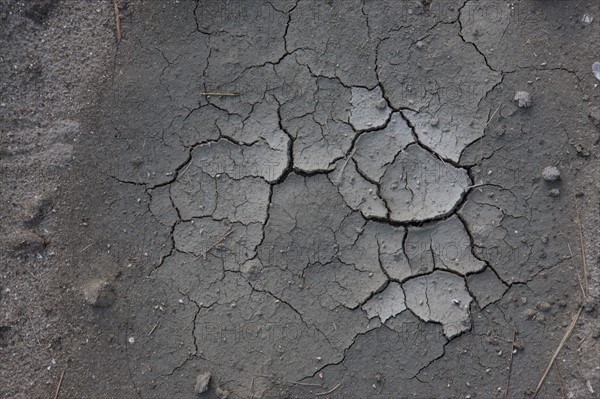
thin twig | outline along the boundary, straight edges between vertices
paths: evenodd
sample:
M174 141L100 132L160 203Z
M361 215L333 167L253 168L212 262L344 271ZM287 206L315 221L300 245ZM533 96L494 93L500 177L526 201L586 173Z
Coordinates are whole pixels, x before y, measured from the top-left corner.
M488 119L482 130L484 132L493 119L493 118L498 111L501 107L501 103ZM479 140L479 144L480 156L483 156L483 140Z
M355 153L357 147L355 147L346 159L340 170L338 177L338 185L340 181L341 183L342 176L345 169L348 163Z
M514 338L513 341L510 340L496 335L494 334L492 334L491 337L495 339L501 340L505 342L512 342L514 343Z
M566 398L563 385L561 376L559 370L559 364L555 362L554 367L555 369L557 374L561 392L563 399Z
M450 166L440 155L436 153L437 158L443 163L452 176L456 182L463 190L463 192L465 192L469 190L469 187L467 187L463 186L457 177L452 170Z
M489 124L492 120L495 115L501 107L501 105L500 104L492 114L484 126L483 130L485 130Z
M233 229L230 228L227 232L220 237L219 237L217 241L210 246L203 254L203 258L206 259L206 256L208 252L216 247L229 235L233 232Z
M588 280L587 265L585 250L584 245L584 239L582 226L581 221L579 208L577 198L575 198L576 211L577 215L578 223L580 238L580 243L582 260L583 268L583 275L584 287L586 291L585 293L584 300L587 298L587 294L589 290Z
M121 37L121 30L120 15L119 4L118 6L119 0L114 0L115 21L116 23L116 38L117 44L120 43Z
M471 189L480 187L488 185L490 183L479 183L477 184L471 185L466 187L466 190L470 190Z
M341 383L338 383L338 384L328 391L320 393L316 393L315 396L323 396L331 393L341 386Z
M513 331L513 335L512 344L510 350L509 366L508 371L508 375L506 388L504 396L505 399L509 398L508 397L508 392L509 392L511 376L512 372L513 356L515 348L516 331Z
M178 180L187 170L188 170L192 163L193 162L189 162L187 166L185 168L177 177Z
M54 399L58 399L60 391L64 377L65 373L65 370L63 370L60 376L60 377L56 390L55 394Z
M571 258L574 258L572 250L569 243L567 243L568 248L570 253Z
M159 323L156 323L149 332L148 335L149 336L154 332L157 327L158 327Z
M582 295L582 299L584 300L586 299L586 295L585 290L583 285L582 280L578 271L576 270L575 270Z
M81 253L82 253L93 245L93 244L94 243L90 244L83 248L80 252Z
M554 362L560 351L572 332L580 316L583 309L583 305L580 305L575 317L573 319L571 323L565 333L560 343L555 351L538 384L535 391L532 396L532 399L536 398L538 393L546 378Z
M310 383L306 383L294 381L285 381L291 384L303 386L315 386L322 387L322 384Z
M203 96L229 96L231 97L236 96L240 96L240 93L236 92L201 92L200 94Z

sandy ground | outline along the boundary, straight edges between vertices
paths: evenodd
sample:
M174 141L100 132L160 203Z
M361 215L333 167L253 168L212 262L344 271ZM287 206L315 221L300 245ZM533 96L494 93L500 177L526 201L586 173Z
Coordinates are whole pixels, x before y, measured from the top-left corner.
M600 303L599 187L600 93L591 65L600 59L600 4L594 1L397 1L118 1L122 37L117 41L113 1L42 0L25 2L3 0L0 11L0 396L14 398L47 397L99 398L418 397L488 398L493 397L596 398L600 391Z

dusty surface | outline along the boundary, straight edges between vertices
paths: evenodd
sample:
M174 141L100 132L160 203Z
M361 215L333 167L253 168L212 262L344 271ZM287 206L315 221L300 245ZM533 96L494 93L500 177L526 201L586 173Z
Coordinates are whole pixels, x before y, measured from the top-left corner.
M600 389L599 271L598 224L600 220L598 83L591 69L600 49L600 5L593 1L290 1L120 1L123 40L115 43L113 4L62 0L2 4L1 108L2 232L0 315L0 397L50 397L60 382L60 397L367 397L530 397L572 320L585 307L538 396L596 398ZM579 219L586 256L582 256Z

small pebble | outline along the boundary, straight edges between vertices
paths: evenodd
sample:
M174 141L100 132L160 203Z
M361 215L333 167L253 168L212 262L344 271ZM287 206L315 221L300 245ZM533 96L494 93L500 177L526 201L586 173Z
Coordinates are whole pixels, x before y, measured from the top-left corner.
M589 157L590 156L590 152L585 148L579 144L575 144L574 146L576 150L578 156L585 158Z
M552 306L551 305L549 302L543 301L541 301L536 304L536 308L541 311L546 311L550 310Z
M207 391L209 387L209 383L211 378L211 373L207 371L198 375L196 379L195 392L199 394L203 393Z
M114 303L116 296L114 287L109 281L101 279L96 279L87 283L82 289L85 300L90 306L97 307L109 307Z
M228 399L230 394L231 393L227 390L223 388L219 387L218 386L215 390L216 395L218 399Z
M558 197L560 194L560 190L557 188L552 188L554 189L550 189L548 195L552 197Z
M560 179L560 171L554 166L547 166L547 167L543 169L542 174L543 180L551 182L556 181Z
M545 315L541 314L537 314L539 315L536 315L536 320L537 320L541 322L545 321Z
M528 92L522 91L517 91L515 95L514 100L520 108L529 108L532 104L531 96Z
M385 110L387 107L387 103L385 99L381 99L376 105L377 109L381 110Z
M535 317L537 312L533 309L527 309L523 311L523 314L526 319L531 320Z
M513 346L514 350L519 351L517 350L522 350L524 349L524 345L522 341L520 340L515 340L513 344Z
M592 71L597 80L600 80L600 62L594 62L592 66Z

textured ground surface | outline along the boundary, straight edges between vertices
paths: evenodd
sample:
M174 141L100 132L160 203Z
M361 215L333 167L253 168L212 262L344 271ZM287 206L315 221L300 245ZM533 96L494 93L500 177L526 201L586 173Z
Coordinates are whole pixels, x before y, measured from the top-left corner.
M112 2L59 1L2 4L1 113L2 231L0 319L0 397L51 396L64 372L60 389L63 397L194 397L198 374L208 371L212 374L205 397L446 397L530 397L580 305L585 308L540 392L540 397L596 397L600 391L599 273L598 223L600 218L598 145L600 131L599 90L591 66L600 52L600 5L593 1L307 1L120 1L123 40L115 44ZM559 180L545 181L541 170L554 165L560 172ZM516 91L531 93L529 108L514 101ZM582 227L587 269L583 264L578 220Z

